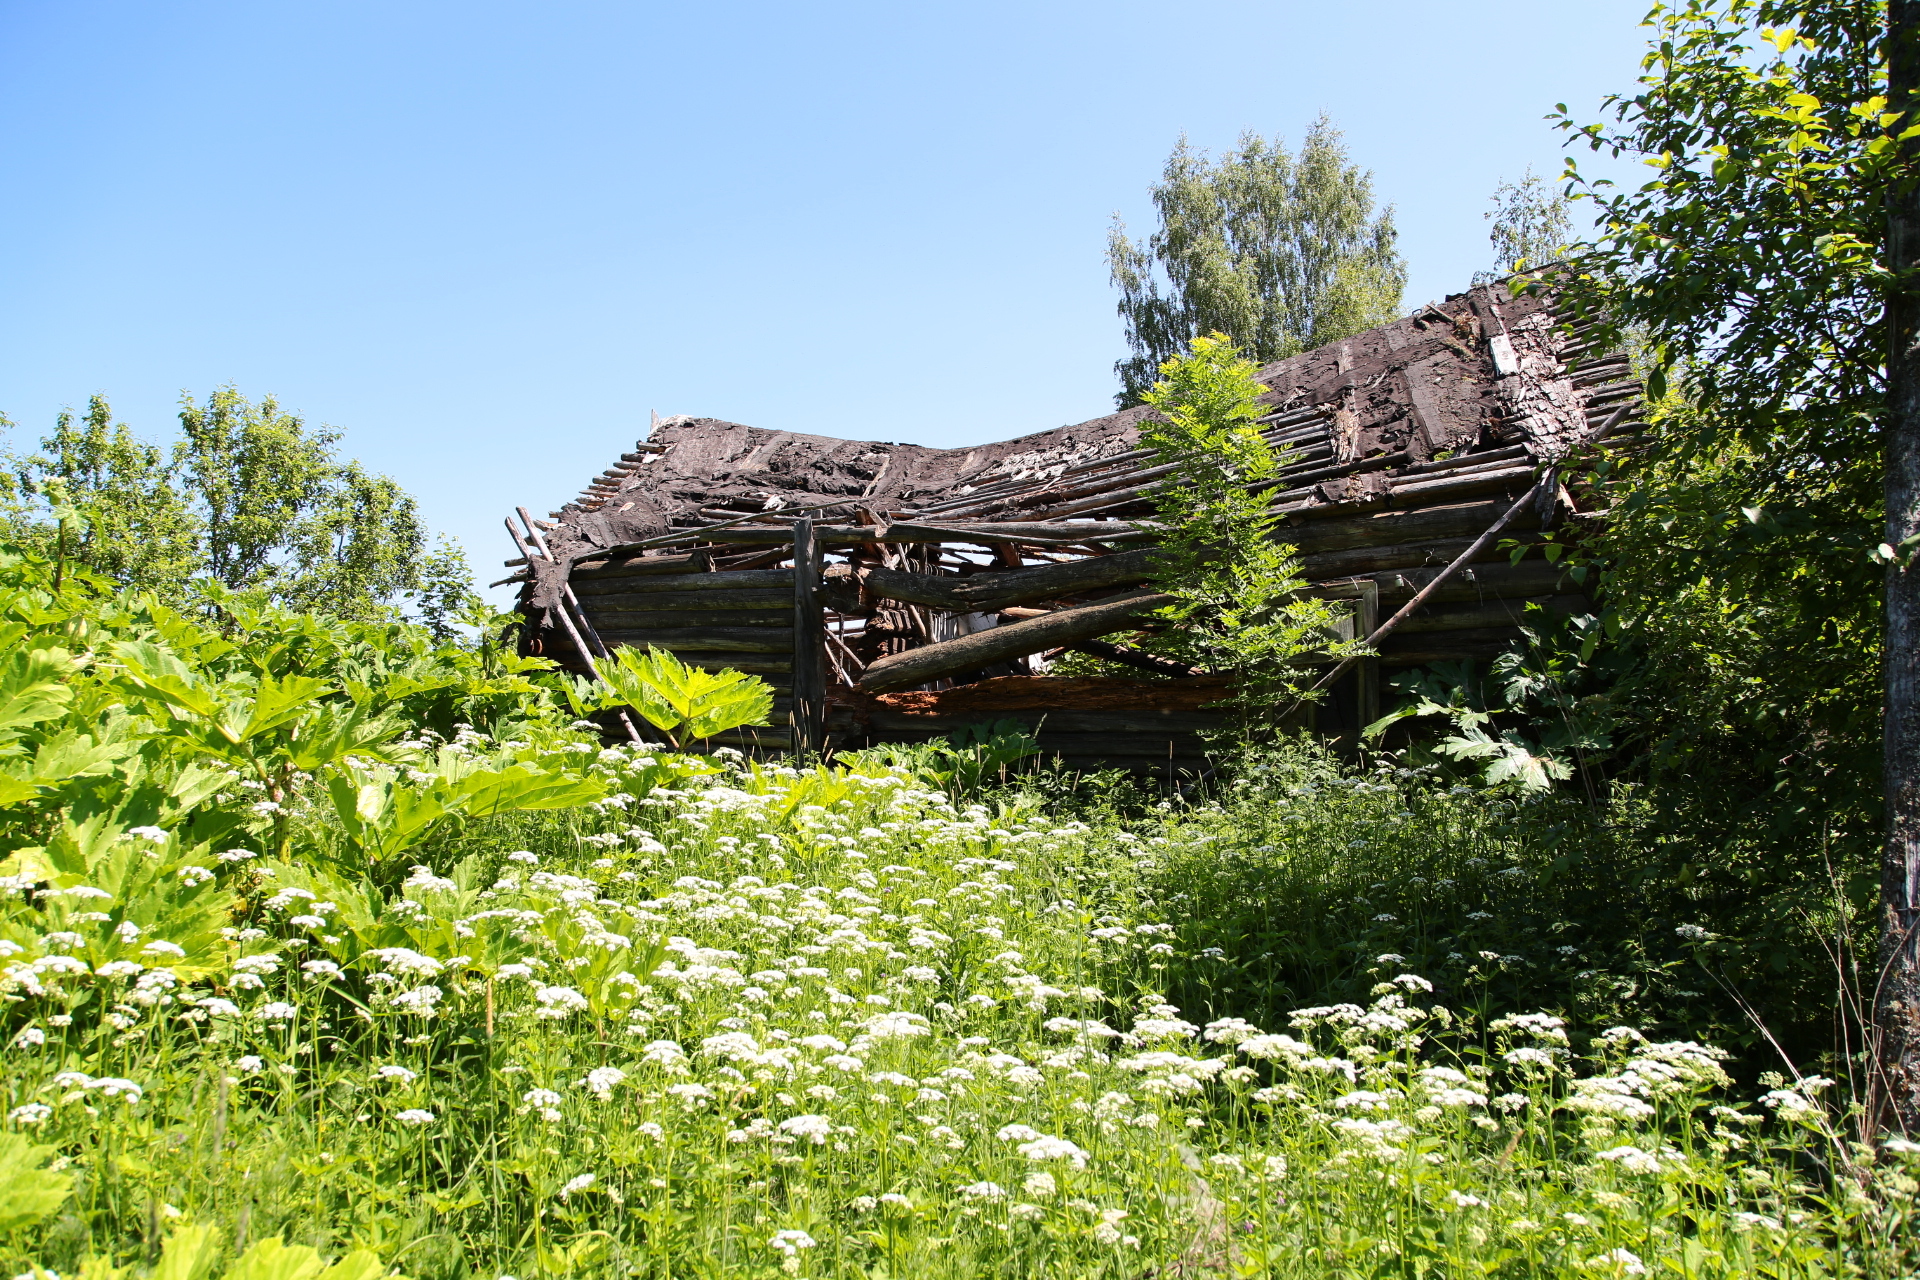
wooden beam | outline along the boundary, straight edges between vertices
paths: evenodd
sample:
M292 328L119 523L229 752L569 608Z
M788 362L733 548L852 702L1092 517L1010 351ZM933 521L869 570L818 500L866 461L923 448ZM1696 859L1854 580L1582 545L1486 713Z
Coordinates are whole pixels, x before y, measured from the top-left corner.
M1172 597L1152 592L1135 592L1119 598L979 632L878 659L863 675L857 688L872 691L912 686L955 673L977 670L1002 661L1132 628L1139 616L1171 602Z
M802 756L817 754L824 744L826 720L826 689L823 612L818 589L822 571L821 547L815 538L813 520L803 516L793 522L794 563L792 593L794 670L792 720L795 750Z
M677 652L684 650L791 654L795 637L791 627L741 627L645 628L627 629L609 626L600 633L609 643L642 647L651 645Z
M1150 578L1155 552L1149 548L1043 566L979 574L965 578L932 576L878 568L867 571L862 583L871 594L958 612L992 612L1030 602L1069 596L1109 587L1138 585Z

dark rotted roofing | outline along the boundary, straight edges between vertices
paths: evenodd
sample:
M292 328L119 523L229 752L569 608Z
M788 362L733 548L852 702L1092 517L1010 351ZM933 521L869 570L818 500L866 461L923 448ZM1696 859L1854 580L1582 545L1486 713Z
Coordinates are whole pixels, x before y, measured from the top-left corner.
M1424 468L1438 455L1506 454L1525 464L1555 459L1607 421L1631 415L1640 391L1624 356L1588 351L1579 333L1557 326L1547 292L1513 295L1498 281L1428 305L1402 320L1270 365L1258 372L1273 411L1263 422L1269 437L1292 454L1276 501L1290 509L1362 499L1403 483L1406 467ZM1144 508L1139 483L1151 470L1137 443L1137 424L1149 410L1137 408L1002 442L951 449L790 433L701 417L668 417L556 516L549 536L561 558L756 513L817 506L827 518L864 522L909 516L927 521L1051 519L1136 513Z

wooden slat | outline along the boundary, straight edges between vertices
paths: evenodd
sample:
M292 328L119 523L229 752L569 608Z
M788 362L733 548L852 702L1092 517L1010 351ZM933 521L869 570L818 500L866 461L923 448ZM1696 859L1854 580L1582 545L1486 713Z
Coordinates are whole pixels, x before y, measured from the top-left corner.
M591 599L586 602L589 616L600 630L638 630L665 629L766 627L785 628L792 624L791 606L750 610L659 610L643 607L630 607L632 602L621 598L613 604Z
M791 584L791 570L785 569L631 575L608 571L594 572L583 566L573 570L572 579L577 591L600 593L611 591L641 593L668 593L740 590L789 591Z
M617 584L595 584L591 592L580 592L580 599L593 601L596 608L631 610L660 610L691 609L712 610L781 608L791 603L792 587L790 582L778 588L764 589L672 592L664 591L641 592L621 589Z
M881 569L869 570L863 583L872 594L954 611L990 612L1034 601L1052 599L1110 587L1135 585L1148 580L1155 554L1150 548L1044 566L978 574L964 578L936 576Z
M696 650L676 651L676 656L685 663L707 670L733 669L762 676L778 690L790 690L790 676L792 664L790 655L766 655L735 652L705 652Z
M654 628L646 629L602 628L602 635L609 643L641 646L652 645L672 651L762 653L792 654L793 648L793 627L757 628Z
M1484 531L1504 514L1507 502L1483 501L1401 511L1387 510L1368 515L1330 520L1284 521L1277 536L1308 554L1357 548L1388 547L1418 541L1470 537ZM1515 528L1537 527L1537 521L1515 520Z

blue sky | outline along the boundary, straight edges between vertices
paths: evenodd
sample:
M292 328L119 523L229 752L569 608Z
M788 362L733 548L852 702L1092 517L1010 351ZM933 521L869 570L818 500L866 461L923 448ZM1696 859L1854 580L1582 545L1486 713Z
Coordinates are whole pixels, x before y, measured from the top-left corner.
M1397 215L1413 304L1460 289L1489 256L1483 212L1500 180L1559 169L1560 139L1541 118L1559 100L1591 119L1603 94L1630 86L1643 46L1643 0L1148 4L1128 0L795 5L383 0L371 2L0 0L0 404L29 446L59 411L101 391L136 430L168 436L178 395L230 382L346 432L345 449L415 491L434 525L463 539L484 582L509 550L498 522L516 504L555 508L644 432L652 408L825 434L956 446L1049 428L1106 412L1123 343L1101 252L1112 212L1150 230L1147 190L1178 134L1217 150L1248 128L1295 141L1316 113L1329 112Z

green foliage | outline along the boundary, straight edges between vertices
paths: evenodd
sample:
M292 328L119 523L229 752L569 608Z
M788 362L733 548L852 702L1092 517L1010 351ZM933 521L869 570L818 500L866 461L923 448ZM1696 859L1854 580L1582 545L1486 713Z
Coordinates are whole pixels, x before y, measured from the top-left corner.
M1752 449L1736 446L1655 459L1614 483L1615 512L1591 566L1609 603L1610 625L1637 655L1634 687L1615 701L1627 735L1645 745L1640 769L1671 831L1759 846L1824 882L1829 860L1850 867L1870 859L1879 831L1881 569L1872 560L1879 486L1856 468L1813 468L1786 482L1768 475L1771 464Z
M901 769L948 794L957 801L974 796L985 783L1006 783L1029 760L1042 754L1036 737L1019 721L1005 720L972 725L927 743L887 743L861 751L841 753L839 759L847 764Z
M732 670L709 672L682 662L671 651L650 647L643 651L632 647L617 648L612 659L601 663L602 686L583 681L574 682L576 708L583 713L627 706L661 731L676 748L742 726L768 724L773 702L771 687L756 677Z
M1536 267L1559 261L1566 256L1575 239L1570 213L1570 201L1529 168L1517 183L1501 183L1491 199L1496 207L1485 215L1492 224L1489 233L1496 269L1475 273L1474 284L1483 284Z
M55 1211L71 1191L72 1175L51 1171L45 1167L56 1148L33 1143L19 1133L0 1132L0 1233L7 1233L43 1220Z
M1626 811L1602 826L1564 802L1441 788L1419 771L1353 777L1327 756L1296 747L1251 758L1223 804L1067 808L1067 792L1028 792L1032 737L1005 722L883 762L875 752L807 768L604 746L567 702L581 690L509 654L438 644L416 627L315 617L229 598L217 629L82 573L56 596L44 560L0 559L2 757L35 791L0 812L0 1205L0 1262L29 1275L322 1280L489 1275L1164 1275L1225 1259L1249 1274L1583 1274L1643 1265L1651 1274L1865 1276L1912 1270L1912 1159L1897 1147L1850 1148L1816 1081L1778 1082L1755 1109L1709 1047L1600 1029L1631 1022L1668 1036L1742 1029L1698 981L1703 968L1771 1011L1774 990L1749 976L1767 956L1743 899L1677 881Z
M38 542L56 552L63 523L70 540L65 553L119 583L138 589L173 588L193 575L200 563L195 517L164 449L138 440L124 424L114 424L105 397L94 396L82 421L65 411L58 415L54 431L41 442L42 454L12 461L15 501L8 506L9 538ZM21 497L36 493L49 501L54 529L36 528Z
M1571 161L1567 176L1601 216L1601 238L1588 249L1574 298L1621 327L1645 325L1650 332L1655 396L1676 369L1714 413L1689 424L1698 442L1742 436L1782 470L1807 461L1876 467L1879 455L1868 424L1882 393L1881 295L1886 284L1884 196L1900 162L1893 143L1899 116L1887 108L1883 51L1884 5L1875 0L1795 4L1746 0L1700 0L1683 5L1657 4L1648 20L1656 33L1637 92L1607 99L1618 127L1560 120L1571 140L1611 154L1641 156L1657 175L1634 190L1587 183Z
M114 423L106 399L95 396L82 423L64 412L36 455L13 458L6 515L9 539L60 561L70 557L124 587L172 592L204 586L258 594L279 604L353 618L386 617L403 600L443 639L477 604L463 553L444 538L430 548L413 499L391 480L335 456L339 432L309 427L269 398L255 405L229 386L213 393L203 405L186 399L181 410L182 439L169 454ZM44 512L27 501L42 498Z
M176 1225L166 1236L157 1263L149 1269L130 1264L115 1267L108 1258L91 1257L80 1267L81 1280L379 1280L390 1273L377 1254L370 1250L355 1250L329 1264L313 1247L285 1244L277 1236L257 1241L224 1268L219 1268L220 1235L212 1225ZM52 1273L37 1269L28 1280L51 1279Z
M1309 128L1297 156L1251 132L1216 163L1180 139L1153 194L1161 225L1142 246L1132 242L1117 219L1109 236L1108 260L1133 356L1115 365L1122 383L1121 406L1140 403L1164 362L1181 354L1194 337L1223 332L1259 363L1271 362L1395 319L1406 271L1396 249L1391 209L1375 214L1370 176L1349 163L1339 131L1323 116Z
M1580 773L1590 796L1597 793L1598 771L1614 747L1619 705L1632 677L1644 674L1635 664L1639 655L1618 645L1606 645L1603 621L1589 614L1552 623L1533 606L1525 644L1493 659L1484 678L1477 675L1473 661L1435 663L1397 677L1392 683L1407 701L1365 729L1362 736L1377 740L1402 721L1432 717L1445 721L1451 732L1431 743L1415 738L1412 759L1438 758L1476 766L1478 782L1491 787L1511 784L1523 791L1542 792Z
M1636 189L1586 183L1570 162L1568 176L1601 217L1601 234L1567 284L1569 302L1601 317L1614 335L1636 334L1656 406L1653 456L1630 473L1602 474L1614 512L1597 564L1610 604L1609 626L1645 648L1648 679L1624 713L1652 749L1647 766L1677 830L1772 845L1816 874L1812 849L1848 860L1864 850L1874 820L1882 579L1880 544L1887 192L1901 162L1893 144L1900 122L1885 100L1884 5L1873 0L1794 4L1718 1L1656 7L1649 19L1655 35L1637 91L1608 99L1614 125L1561 123L1574 143L1645 160L1655 175Z
M1268 511L1267 480L1280 464L1256 426L1264 387L1254 378L1256 367L1218 334L1194 338L1189 353L1167 362L1144 400L1158 412L1140 423L1140 444L1154 451L1156 463L1180 468L1154 490L1163 529L1153 583L1176 600L1155 614L1164 625L1150 647L1193 664L1238 675L1236 698L1257 717L1285 694L1299 695L1300 659L1309 654L1345 655L1354 648L1332 638L1342 618L1331 602L1299 595L1305 586L1294 550L1281 542L1280 517Z

